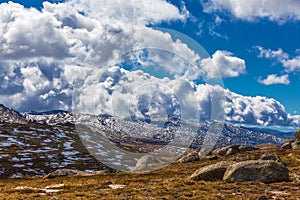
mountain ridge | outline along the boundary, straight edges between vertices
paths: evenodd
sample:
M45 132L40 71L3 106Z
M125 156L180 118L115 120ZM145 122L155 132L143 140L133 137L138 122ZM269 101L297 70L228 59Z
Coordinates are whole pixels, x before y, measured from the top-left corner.
M0 120L1 122L14 123L24 124L28 123L28 121L25 116L20 113L17 111L13 109L5 107L3 104L0 104Z
M132 122L109 116L99 116L93 117L89 116L77 116L76 114L67 112L50 115L23 115L12 109L7 108L1 105L0 119L0 162L2 165L2 170L0 167L0 177L13 178L28 176L42 176L59 168L70 168L82 170L90 170L95 171L110 168L103 164L102 159L96 159L94 155L100 154L108 149L99 149L99 144L102 144L97 135L103 135L116 146L124 148L127 150L142 153L150 152L155 148L160 148L171 143L172 139L172 132L167 128L159 128L152 124ZM249 130L236 127L229 124L220 124L215 124L215 129L220 131L220 135L215 142L214 148L235 144L246 145L254 145L260 143L270 143L281 144L285 141L285 137L280 137L273 135ZM200 123L188 130L196 130L195 135L190 145L185 148L197 148L205 146L204 142L204 138L213 122L209 123ZM87 123L91 124L97 131L92 131L85 135L76 122L83 122L85 117L87 117ZM118 161L118 155L114 154L108 155L109 159L114 158ZM90 152L86 144L94 151ZM184 133L181 137L185 137ZM177 141L181 141L180 137Z

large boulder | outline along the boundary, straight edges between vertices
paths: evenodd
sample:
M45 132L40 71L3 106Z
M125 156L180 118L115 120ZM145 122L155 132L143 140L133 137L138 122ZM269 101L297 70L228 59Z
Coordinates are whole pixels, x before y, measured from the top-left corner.
M245 152L259 150L259 148L252 146L240 146L239 149L240 152Z
M191 152L184 156L179 159L178 162L183 163L191 162L195 162L199 160L200 159L199 157L199 153L196 151L192 151L194 152Z
M103 174L108 173L108 172L104 170L92 172L93 173L78 170L74 169L59 169L55 170L56 171L50 173L43 178L53 178L65 176L87 176Z
M167 165L171 162L173 158L155 156L151 155L146 155L142 157L137 161L134 171L137 172L145 172L154 170L159 169L166 166Z
M300 148L300 140L295 140L292 144L291 142L292 149L295 150L299 150Z
M287 138L284 143L281 147L281 148L286 149L292 149L292 142L293 144L294 140L290 138Z
M90 175L90 173L78 170L72 169L58 169L53 172L52 172L45 176L45 178L52 178L64 176L86 176Z
M270 160L251 160L249 161L245 161L234 164L228 167L224 175L223 180L229 182L246 182L250 181L255 182L259 182L270 183L275 182L288 181L289 179L289 170L281 164L277 162Z
M191 180L195 180L196 181L200 180L209 181L215 181L222 180L223 178L223 176L227 168L231 165L235 163L235 162L228 161L224 161L218 163L206 166L203 167L193 173L190 177Z
M229 145L231 146L227 146L220 148L216 149L211 153L214 155L226 156L233 155L239 152L240 151L239 149L240 145Z
M283 164L283 163L280 157L276 154L263 154L260 158L260 160L272 160L277 162Z
M261 144L256 144L255 147L256 147L263 150L276 150L281 148L282 147L277 144L269 143L263 143Z
M281 148L286 149L292 149L292 143L284 143L281 147Z

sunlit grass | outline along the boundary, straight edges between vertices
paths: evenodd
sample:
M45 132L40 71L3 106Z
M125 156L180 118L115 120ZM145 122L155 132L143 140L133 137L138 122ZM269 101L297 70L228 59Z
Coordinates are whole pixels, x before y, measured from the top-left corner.
M297 199L300 195L300 189L299 191L300 182L296 181L269 184L257 183L226 183L222 181L215 182L195 181L189 180L189 176L196 170L202 166L223 160L234 159L235 155L230 157L212 161L207 159L194 163L173 163L164 169L145 174L136 174L128 172L124 172L113 174L98 175L89 177L61 177L52 179L34 178L12 179L6 179L0 180L0 199L57 199L151 199L257 199L264 196L269 199L275 198L292 199ZM285 151L279 150L275 152L281 157L283 161L293 173L300 175L300 155L299 151ZM34 188L42 188L55 184L64 184L61 191L57 193L44 193L37 191L27 190L20 191L15 188L19 186L26 186ZM265 150L264 151L246 152L243 154L250 154L249 157L255 158L269 151ZM114 190L109 187L110 184L123 184L127 186L122 189L116 189Z

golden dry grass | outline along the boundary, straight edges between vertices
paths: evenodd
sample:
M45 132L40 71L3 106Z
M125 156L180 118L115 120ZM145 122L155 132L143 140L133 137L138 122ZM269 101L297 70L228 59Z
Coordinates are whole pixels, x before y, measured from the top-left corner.
M88 177L61 177L53 179L34 178L12 179L4 179L0 180L0 199L101 199L198 199L267 199L300 199L300 181L295 178L290 182L275 183L271 184L257 183L227 183L220 181L216 182L194 181L189 181L189 176L196 170L202 166L224 160L234 160L237 155L212 161L207 159L194 163L175 163L170 165L164 169L146 174L135 174L127 172L123 172L115 174L100 175ZM300 151L285 151L279 149L275 151L279 155L290 170L292 174L300 175ZM27 190L17 190L16 187L21 186L25 186L37 188L42 188L55 184L64 184L61 191L57 193L42 193L41 191ZM268 150L259 150L261 151L247 152L242 154L247 154L250 159L257 159L262 153L275 153ZM110 184L123 184L127 186L122 189L116 189L114 190L109 187Z

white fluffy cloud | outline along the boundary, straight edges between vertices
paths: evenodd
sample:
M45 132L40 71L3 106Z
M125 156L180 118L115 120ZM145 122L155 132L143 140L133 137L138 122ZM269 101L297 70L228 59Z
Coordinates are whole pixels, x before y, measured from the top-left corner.
M260 46L256 46L256 47L259 51L259 57L262 58L270 58L275 59L279 61L285 60L289 58L289 55L286 53L280 48L277 50L266 49Z
M290 84L289 75L286 75L278 76L275 74L270 74L272 75L268 75L266 79L261 79L261 78L257 81L260 83L265 85L269 85L280 84L288 85Z
M60 28L61 24L55 17L48 13L43 13L33 9L26 9L22 6L12 2L0 4L0 53L0 57L3 59L9 58L16 59L27 57L35 57L39 56L54 57L58 59L68 56L69 54L68 48L71 44L66 40L65 36Z
M188 14L186 10L181 11L175 6L164 0L147 1L123 0L114 1L104 0L71 0L66 2L57 4L45 2L41 11L32 8L28 9L19 4L11 2L0 4L0 86L0 101L11 107L21 110L33 109L37 110L58 108L65 109L71 109L72 83L82 81L92 73L90 68L96 68L105 66L121 54L144 47L153 48L164 48L193 61L200 58L181 41L174 41L169 34L156 30L147 27L148 25L171 20L185 20Z
M242 59L234 56L231 52L218 50L212 55L212 59L204 59L202 60L202 64L205 70L208 74L208 77L212 78L221 76L223 78L232 77L236 77L240 75L241 74L245 74L246 72L246 67L245 60ZM211 66L213 64L215 67Z
M292 120L293 123L299 127L300 125L300 115L290 115L289 113L288 117Z
M107 1L109 0L99 1L82 0L78 1L76 0L72 0L68 3L74 8L85 13L87 17L92 17L97 19L106 21L111 22L111 21L115 22L119 24L121 22L125 24L133 24L143 26L146 24L154 24L160 22L164 20L185 19L186 15L188 15L187 11L184 9L180 15L178 8L164 0L155 0L151 1L143 0L138 1L136 0L123 0ZM46 4L49 6L51 4Z
M276 21L282 23L291 20L300 20L300 2L297 0L284 0L286 1L278 0L250 0L252 1L246 0L201 0L204 7L204 11L208 12L223 11L231 13L235 17L239 19L252 21L258 18L266 18L272 21Z
M232 122L249 124L268 125L291 125L292 121L288 116L283 105L279 102L274 99L260 96L252 97L243 96L230 91L226 89L226 102L224 108L226 112L226 120Z
M213 119L220 120L225 117L226 122L260 125L292 125L296 120L285 111L285 107L279 102L274 99L260 96L253 97L243 96L235 93L216 85L201 84L195 85L180 78L171 81L167 79L158 79L146 73L139 71L129 71L116 67L110 69L102 75L101 82L95 80L100 76L90 77L95 81L87 80L78 88L79 92L77 97L79 110L85 110L88 112L103 113L115 115L125 118L131 118L129 110L134 111L134 116L138 116L141 118L146 118L150 115L161 114L180 114L183 119L198 120L204 121Z
M157 37L158 32L146 27L147 25L170 20L184 20L187 13L180 13L178 8L167 2L162 0L148 1L144 0L140 1L127 1L123 0L113 1L98 1L84 0L78 1L72 0L64 3L52 4L48 2L44 2L42 12L33 8L28 9L16 3L11 2L0 4L0 58L5 59L16 59L38 57L48 57L57 59L74 58L73 60L85 62L103 63L112 58L118 50L129 50L134 44L139 43L142 45L152 39ZM144 36L148 34L149 39L141 40L134 34L133 28L143 28L149 32L144 32ZM161 39L168 46L167 36ZM177 48L182 48L179 41Z
M33 95L37 92L44 89L44 88L49 86L49 81L44 77L42 73L38 67L30 67L26 68L21 68L21 72L24 78L23 84L25 91L26 95Z
M257 57L263 58L272 59L276 61L277 62L281 63L287 73L298 71L300 71L300 55L295 56L293 57L289 55L289 54L285 52L280 48L278 50L266 49L260 46L259 46L254 47L258 50L259 50L259 56ZM299 53L298 49L297 51L296 49L296 53Z
M289 124L284 108L278 101L261 97L244 97L223 89L219 86L214 86L191 83L189 79L197 78L200 74L187 70L190 64L198 63L200 57L185 44L178 40L174 41L170 34L147 27L148 25L171 20L184 20L187 14L166 1L162 0L147 1L121 0L115 1L71 0L64 3L54 4L45 2L41 12L33 8L29 9L12 2L0 4L0 102L21 111L36 110L64 109L68 110L72 109L72 103L78 108L90 113L100 113L119 114L126 117L130 117L130 111L140 118L162 113L167 114L181 114L184 118L206 120L212 119L221 120L226 113L226 120L232 122L241 122L253 124ZM161 50L153 60L160 64L164 60L167 64L163 68L170 73L164 78L159 78L149 75L154 74L164 76L165 71L156 71L155 66L147 73L140 70L131 71L123 69L117 66L107 69L113 62L120 58L120 54L130 51L139 50L144 47ZM226 51L217 51L213 56L212 62L217 66L217 70L201 63L210 78L219 78L218 72L224 77L235 77L246 72L245 61ZM182 60L163 52L172 52L186 59L191 63L182 62ZM135 92L137 98L127 95ZM295 62L291 61L288 65L293 66ZM174 76L175 72L181 76ZM139 109L134 109L133 104Z
M296 57L285 60L282 60L282 63L288 73L289 72L300 71L300 56L296 56Z

